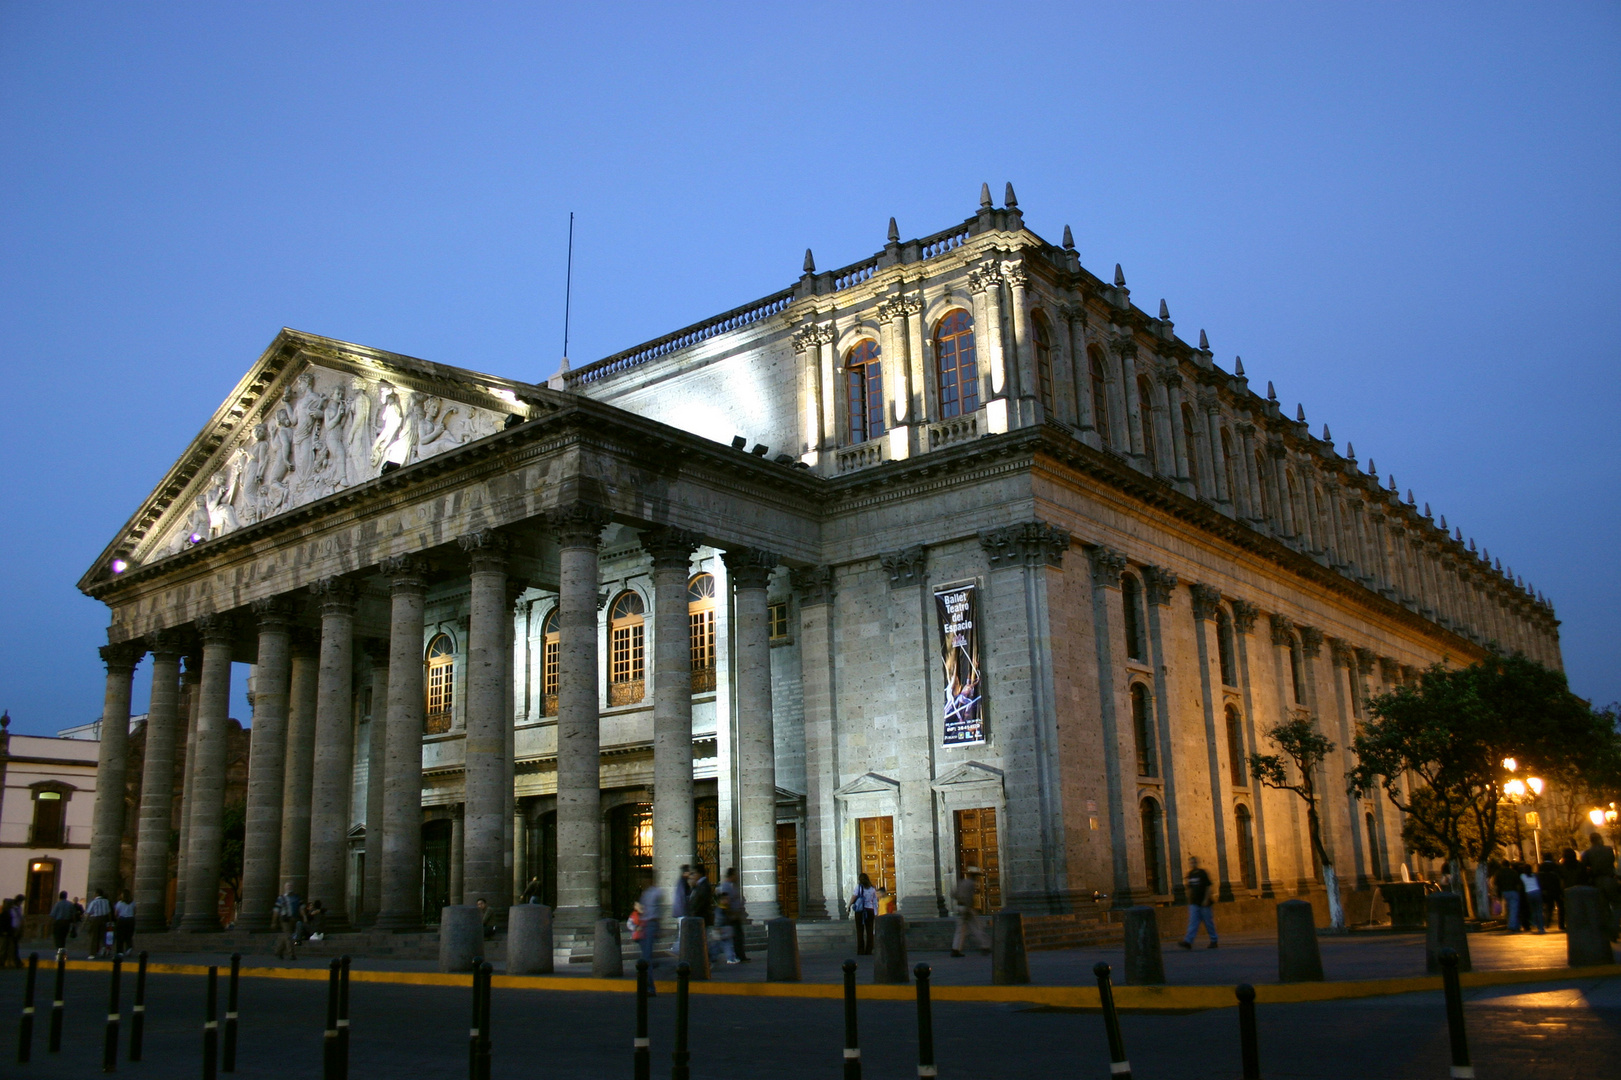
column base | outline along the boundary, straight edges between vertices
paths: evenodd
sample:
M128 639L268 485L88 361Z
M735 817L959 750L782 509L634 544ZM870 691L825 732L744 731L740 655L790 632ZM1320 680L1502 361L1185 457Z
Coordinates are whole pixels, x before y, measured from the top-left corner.
M182 933L217 933L222 931L216 916L193 917L188 915L181 919L177 928Z
M586 930L594 931L595 924L603 917L600 906L589 905L572 907L559 907L554 910L553 926L561 929Z
M233 929L248 932L268 932L271 928L271 917L269 913L251 912L253 913L239 913ZM140 930L139 923L136 930Z
M748 914L748 921L755 923L762 923L781 916L781 908L779 902L775 900L760 902L747 906Z
M373 924L373 929L388 932L418 932L424 930L424 924L420 914L412 912L380 912Z

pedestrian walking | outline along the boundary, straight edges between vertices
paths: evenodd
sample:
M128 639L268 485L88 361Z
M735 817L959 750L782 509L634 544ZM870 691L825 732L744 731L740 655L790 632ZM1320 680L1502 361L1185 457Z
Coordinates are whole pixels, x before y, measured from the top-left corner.
M1543 860L1535 873L1543 898L1545 921L1553 921L1547 915L1549 908L1557 912L1557 928L1562 931L1566 929L1565 918L1564 885L1556 863L1550 857Z
M129 891L125 890L121 892L119 901L114 905L115 954L122 955L132 950L136 919L136 906Z
M678 920L688 915L688 899L691 889L689 877L692 867L688 864L682 864L671 893L671 917Z
M653 972L656 965L655 950L662 919L663 897L662 890L657 886L651 871L645 871L641 874L643 889L632 914L636 925L631 937L640 947L640 958L648 964L648 994L653 995Z
M1519 929L1519 908L1521 883L1512 863L1506 860L1495 864L1490 881L1502 903L1505 922L1505 932L1514 933Z
M1184 879L1185 892L1188 903L1188 921L1185 937L1178 943L1185 949L1191 950L1201 924L1205 927L1208 938L1208 949L1218 948L1218 936L1213 917L1215 894L1214 884L1208 872L1199 866L1197 857L1189 857L1189 869Z
M13 966L13 958L18 956L17 947L18 932L14 927L13 917L16 904L13 898L7 897L0 901L0 969ZM21 967L20 956L15 962L16 966Z
M730 944L723 932L710 933L717 925L717 908L716 893L707 876L707 870L703 863L694 863L688 874L690 889L687 899L688 917L702 918L705 928L706 947L712 960L718 957L730 959Z
M532 878L520 895L520 904L541 904L541 893L542 887L538 876Z
M954 888L953 899L956 906L957 925L952 944L951 957L962 957L970 936L980 950L987 955L990 951L990 942L979 921L976 902L982 872L978 866L969 866Z
M112 908L103 890L97 889L94 897L86 909L85 915L88 943L91 950L86 959L98 959L105 947L104 937L109 921L112 917Z
M77 915L77 908L68 898L68 894L65 890L60 892L57 901L52 907L49 914L52 926L52 934L56 950L62 950L66 948L68 937L72 933Z
M733 961L748 962L744 937L747 914L745 901L735 868L727 868L721 884L717 889L718 904L723 912Z
M1544 899L1540 882L1537 875L1529 865L1522 862L1518 864L1517 869L1521 877L1524 909L1522 911L1522 921L1527 929L1531 929L1537 934L1545 934Z
M1621 914L1621 884L1616 875L1616 858L1614 850L1605 845L1600 834L1595 831L1590 834L1590 843L1588 849L1582 853L1580 860L1594 886L1608 905L1605 923L1606 932L1611 941L1617 940L1618 918Z
M851 913L855 923L858 955L870 955L873 951L873 926L877 910L877 892L867 874L861 873L858 879L858 884L850 902Z
M487 941L494 939L497 932L496 913L488 904L485 898L481 897L476 900L475 905L479 914L483 938Z
M283 893L277 897L273 907L273 916L280 934L275 949L275 955L279 958L296 960L298 921L302 907L302 899L294 890L293 884L290 880L284 884Z

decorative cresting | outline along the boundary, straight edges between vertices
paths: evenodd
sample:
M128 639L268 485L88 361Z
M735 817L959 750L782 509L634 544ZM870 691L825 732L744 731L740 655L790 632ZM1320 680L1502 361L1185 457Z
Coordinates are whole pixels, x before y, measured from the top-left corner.
M920 296L897 296L883 302L877 307L877 317L880 321L889 322L921 313L924 304Z
M761 549L746 547L737 547L723 552L723 558L735 589L765 589L772 572L781 561L780 555Z
M566 505L546 513L545 520L555 534L559 545L563 547L596 547L600 540L601 531L611 521L611 514L605 507L581 501Z
M790 574L790 579L793 590L798 595L801 607L812 605L826 605L831 603L836 593L834 572L831 566L814 566L793 570Z
M1246 635L1252 631L1260 613L1259 607L1249 602L1241 599L1234 599L1230 606L1233 614L1234 626L1238 633Z
M1061 566L1063 554L1069 549L1071 534L1066 530L1038 520L998 528L981 530L978 536L992 569L1018 565L1040 565Z
M1148 602L1153 605L1166 606L1170 604L1179 581L1177 573L1165 568L1145 565L1143 574Z
M487 571L501 572L505 570L511 545L509 538L501 531L491 528L457 537L457 544L469 557L470 570L475 573Z
M926 551L922 545L915 545L901 550L882 553L879 558L883 568L889 575L891 588L895 589L917 585L922 582L926 567Z
M1091 567L1093 581L1095 586L1119 589L1121 585L1121 577L1127 565L1127 557L1122 553L1107 546L1089 546L1086 551Z
M795 353L803 353L810 349L833 343L836 335L833 327L825 325L806 324L794 333L791 340Z
M1190 587L1194 619L1203 621L1214 617L1221 602L1221 595L1218 588L1202 583L1192 583Z
M1324 639L1322 631L1314 627L1301 625L1298 629L1303 653L1308 658L1315 658L1320 654Z
M173 554L193 543L222 535L378 477L386 465L407 465L501 430L504 415L381 380L370 380L314 365L299 373L279 398L267 397L256 405L257 415L242 425L243 436L211 478L198 489L191 512L174 525L153 551L155 557Z
M1274 614L1270 616L1271 638L1274 645L1284 647L1293 643L1293 622L1289 617L1279 614Z

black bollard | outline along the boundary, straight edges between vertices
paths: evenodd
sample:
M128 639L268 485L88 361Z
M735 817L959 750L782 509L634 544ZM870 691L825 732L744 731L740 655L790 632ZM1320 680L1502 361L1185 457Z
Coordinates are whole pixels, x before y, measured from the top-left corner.
M1255 990L1250 984L1240 984L1235 989L1238 1005L1240 1032L1242 1075L1243 1080L1260 1080L1255 1009Z
M1098 983L1101 1006L1104 1018L1111 1062L1110 1070L1111 1078L1131 1079L1130 1065L1126 1057L1113 998L1110 976L1111 969L1108 964L1099 962L1093 969Z
M240 953L232 953L231 958L230 976L228 981L221 1068L222 1072L230 1073L235 1072L237 1040L239 994Z
M142 1060L144 1036L145 994L148 954L144 949L138 956L138 967L132 1009L128 1061L137 1062Z
M203 1037L203 1080L215 1080L217 1068L218 1048L217 993L218 970L217 966L210 966L207 973L206 990L205 1019Z
M491 987L493 967L489 962L480 964L481 975L482 1005L480 1015L480 1031L477 1056L478 1074L476 1080L491 1080L492 1039L491 1034Z
M322 1057L322 1080L338 1080L337 1053L338 1042L337 1035L337 1014L340 973L340 961L334 957L329 964L328 995Z
M48 1052L59 1052L61 1048L64 1004L66 951L59 949L57 953L57 962L52 1010L48 1036Z
M120 1006L121 956L116 951L112 960L108 1010L104 1042L102 1071L115 1073L119 1038Z
M1452 1060L1451 1074L1452 1078L1466 1078L1475 1076L1469 1057L1458 973L1459 961L1458 953L1450 947L1444 947L1438 954L1443 978L1447 1019L1449 1028Z
M676 1031L672 1061L671 1080L690 1080L690 1054L688 1048L688 1026L689 1010L688 1003L689 981L691 972L688 964L684 962L677 965Z
M633 1080L650 1080L651 1072L647 992L651 976L647 960L638 960L636 964L637 982L635 1028L633 1043Z
M34 1002L38 963L38 954L35 952L30 954L25 984L22 1012L19 1024L19 1035L17 1055L17 1063L28 1063L31 1058L31 1049L34 1015Z
M351 959L347 954L340 957L340 972L337 1021L338 1038L337 1059L339 1080L347 1080L348 1072L350 1036L349 1025L349 982Z
M856 975L858 964L852 959L847 959L842 966L844 978L844 1080L861 1080L862 1068L858 1037L856 994Z
M472 976L472 1015L469 1040L469 1080L478 1080L478 1058L482 1016L481 965L474 965Z
M920 963L914 968L918 1021L918 1074L920 1078L936 1076L932 1027L932 1009L930 995L930 965Z

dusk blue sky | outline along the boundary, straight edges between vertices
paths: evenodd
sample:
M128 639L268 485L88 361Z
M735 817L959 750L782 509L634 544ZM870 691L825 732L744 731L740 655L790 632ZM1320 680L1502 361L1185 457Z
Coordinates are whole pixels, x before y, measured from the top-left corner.
M1222 367L1241 354L1251 381L1355 449L1553 599L1573 688L1601 705L1619 697L1621 426L1616 417L1621 329L1621 4L690 5L0 3L0 599L9 629L0 657L0 700L18 732L47 733L100 715L105 611L74 584L282 326L535 381L559 366L567 213L577 213L572 358L579 365L788 285L809 245L825 270L879 250L891 214L906 238L941 230L975 211L980 184L1014 182L1027 225L1054 242L1070 223L1084 264L1104 278L1121 262L1137 303L1153 312L1163 296L1184 338L1205 328ZM134 711L145 711L148 661L137 680Z

